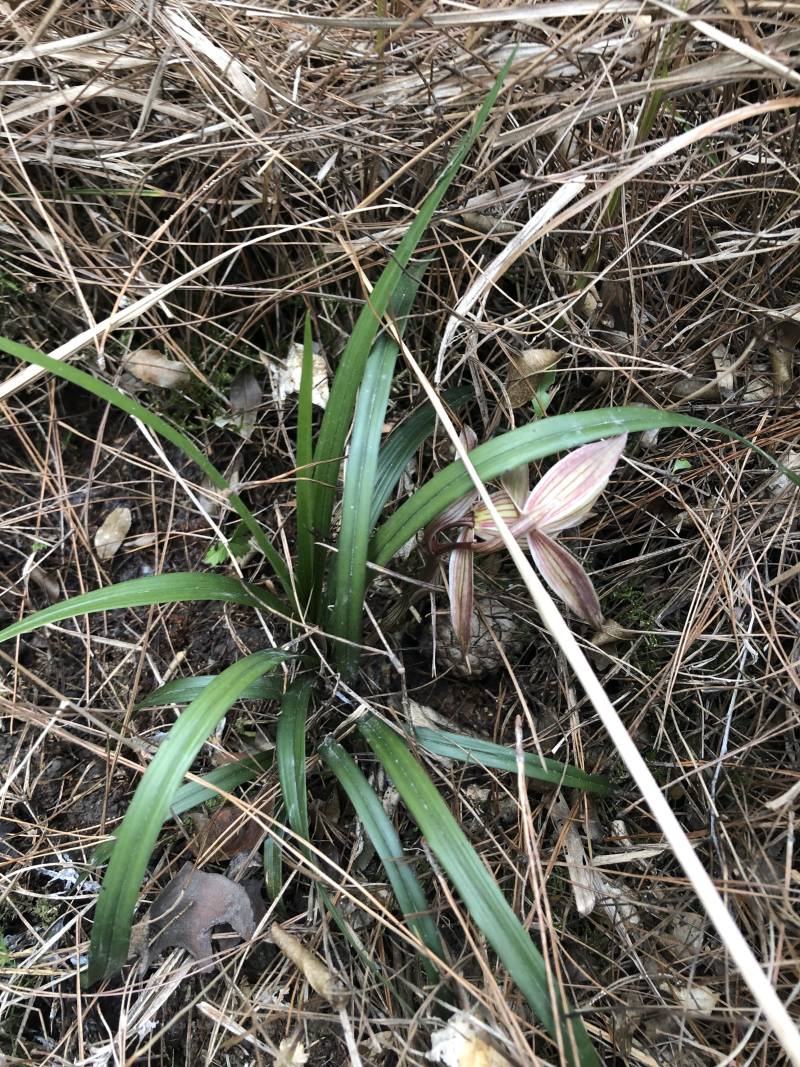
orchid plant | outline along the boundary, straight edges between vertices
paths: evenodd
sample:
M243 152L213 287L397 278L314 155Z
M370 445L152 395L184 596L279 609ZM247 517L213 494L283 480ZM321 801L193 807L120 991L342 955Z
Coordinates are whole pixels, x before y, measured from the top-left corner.
M603 615L593 583L577 559L557 541L555 535L579 524L585 519L604 490L624 450L627 433L583 446L571 452L552 467L530 491L527 465L516 467L501 478L501 488L492 495L493 503L517 540L528 547L535 564L546 583L574 614L597 629L602 625ZM496 552L504 547L498 529L488 510L475 493L463 497L443 513L426 530L427 549L434 555L449 551L448 588L452 628L466 653L472 637L474 598L474 555ZM464 428L460 437L466 449L472 449L478 441L472 429ZM441 542L444 530L459 527L455 541Z

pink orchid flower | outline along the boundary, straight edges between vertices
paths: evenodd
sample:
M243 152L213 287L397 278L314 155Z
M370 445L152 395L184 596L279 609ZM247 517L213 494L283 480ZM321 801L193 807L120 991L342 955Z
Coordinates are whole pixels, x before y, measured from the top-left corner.
M542 577L550 588L578 617L597 628L602 625L603 616L594 586L580 563L556 540L555 535L582 522L603 492L624 450L627 434L579 447L556 463L529 493L527 467L518 467L501 478L502 489L492 495L492 500L519 543L527 546ZM452 628L465 650L470 642L474 604L474 554L496 551L504 547L496 525L476 494L470 494L446 510L427 531L429 549L435 553L450 550L448 585ZM457 542L442 545L438 536L445 528L460 526ZM466 447L473 448L476 441L473 431L464 431L461 438Z

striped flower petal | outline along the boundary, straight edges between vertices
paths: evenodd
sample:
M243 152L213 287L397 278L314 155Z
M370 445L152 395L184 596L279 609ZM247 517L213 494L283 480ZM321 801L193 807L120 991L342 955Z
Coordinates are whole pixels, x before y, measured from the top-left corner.
M625 447L627 434L618 436L584 446L568 454L549 470L530 493L523 509L527 526L540 532L553 533L576 525L583 521L604 489Z
M497 548L502 547L502 542L499 542L498 529L486 506L479 500L473 511L473 527L478 538L498 542ZM490 495L492 502L508 526L512 526L520 518L520 510L506 490L502 489Z
M450 554L448 572L448 591L450 606L451 625L465 655L472 636L472 621L474 605L474 565L473 554L470 549L455 547ZM474 531L470 526L461 530L457 539L456 545L471 545L474 540Z
M478 541L473 548L474 554L486 554L495 552L504 548L504 543L494 522L487 509L482 503L478 503L473 512L473 524ZM492 501L521 547L526 547L526 535L529 527L519 509L504 488L492 494Z
M450 505L439 514L425 529L423 533L423 539L429 553L437 554L445 550L447 546L441 542L440 536L445 530L454 525L462 525L461 521L468 515L478 497L477 493L471 492ZM462 445L468 451L472 450L477 444L478 437L469 426L463 426L459 436Z
M470 514L477 496L473 493L465 496L456 501L441 512L424 530L423 539L429 553L435 555L447 549L450 545L442 542L440 535L446 530L457 525L463 525L462 521Z
M553 592L579 617L598 629L602 626L603 617L598 598L592 582L578 561L554 539L538 531L528 533L528 546L534 561L543 578Z

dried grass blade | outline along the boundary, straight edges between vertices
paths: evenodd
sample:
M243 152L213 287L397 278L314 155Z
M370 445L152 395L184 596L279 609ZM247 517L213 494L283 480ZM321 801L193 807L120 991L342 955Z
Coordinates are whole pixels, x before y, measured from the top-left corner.
M800 1032L741 932L660 789L631 736L594 672L580 646L500 514L495 508L481 476L460 441L458 432L439 401L435 391L410 352L405 351L406 358L438 413L472 484L498 527L498 531L522 578L543 621L562 650L615 745L641 793L740 973L794 1067L800 1067ZM719 430L718 426L691 419L684 424ZM797 476L785 471L795 484L800 484ZM743 440L731 431L724 431L730 436ZM762 454L757 446L745 442Z

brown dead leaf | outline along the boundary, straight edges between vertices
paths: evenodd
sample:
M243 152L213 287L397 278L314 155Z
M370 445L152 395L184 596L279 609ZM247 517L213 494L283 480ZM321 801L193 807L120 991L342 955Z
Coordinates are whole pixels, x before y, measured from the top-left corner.
M796 492L795 485L786 474L779 471L771 476L767 483L767 488L771 494L777 497L789 492ZM796 474L800 474L800 450L789 449L779 457L782 465L786 470Z
M721 396L724 397L735 390L736 384L734 369L734 360L727 345L719 344L712 351L712 357L715 368L718 388Z
M302 344L294 342L289 346L284 364L275 368L276 386L277 403L282 407L287 397L300 391L304 349ZM329 397L329 389L327 365L321 352L315 346L312 359L312 402L316 407L325 408Z
M248 370L242 370L233 380L230 393L230 404L234 417L233 424L241 436L247 441L251 437L256 425L258 409L262 401L262 390L252 372Z
M509 356L506 389L512 408L516 409L524 405L535 395L541 374L550 368L559 359L559 353L552 349L544 348L539 349L531 348Z
M151 946L153 956L171 947L183 948L204 965L199 968L202 973L211 969L213 951L210 933L213 928L226 923L239 935L239 941L251 939L255 929L252 905L247 893L242 886L221 875L197 871L190 862L185 864L156 900L149 911L150 935L157 934Z
M667 988L672 994L677 1002L682 1008L704 1015L712 1013L720 1000L720 994L705 984L695 984L684 986L679 986L667 983Z
M308 1054L300 1038L293 1038L292 1037L282 1039L278 1048L277 1058L275 1058L273 1067L303 1067L308 1061Z
M126 507L117 507L110 512L96 532L94 543L98 560L105 561L109 560L114 556L121 546L130 529L132 522L132 511Z
M742 403L757 404L766 403L772 400L776 393L776 385L775 381L763 374L754 376L747 384L742 395Z
M242 881L241 884L250 901L253 912L254 925L258 927L267 914L267 906L262 892L265 888L263 872Z
M486 1032L469 1012L461 1011L451 1016L446 1026L431 1035L431 1049L424 1055L427 1060L450 1067L511 1067L510 1061L489 1043Z
M41 567L34 564L27 573L31 580L44 591L51 603L61 600L63 596L61 588L57 581L52 577ZM23 574L27 574L24 568Z
M559 794L552 803L553 819L563 838L564 854L577 910L581 916L587 916L593 911L596 903L596 896L594 890L594 878L581 837L571 815L570 808Z
M775 332L775 339L769 346L772 374L776 390L780 394L787 390L792 383L794 374L794 363L800 348L800 323L792 319L787 319L778 325Z
M257 848L264 836L264 832L257 822L244 816L240 809L233 805L227 804L216 810L210 818L203 815L194 815L193 820L195 835L189 846L196 857L204 853L206 860L222 857L230 859L242 853L247 853Z
M124 358L124 368L141 382L161 388L169 389L176 388L187 380L189 376L186 368L182 363L168 359L155 349L142 348L130 353Z

